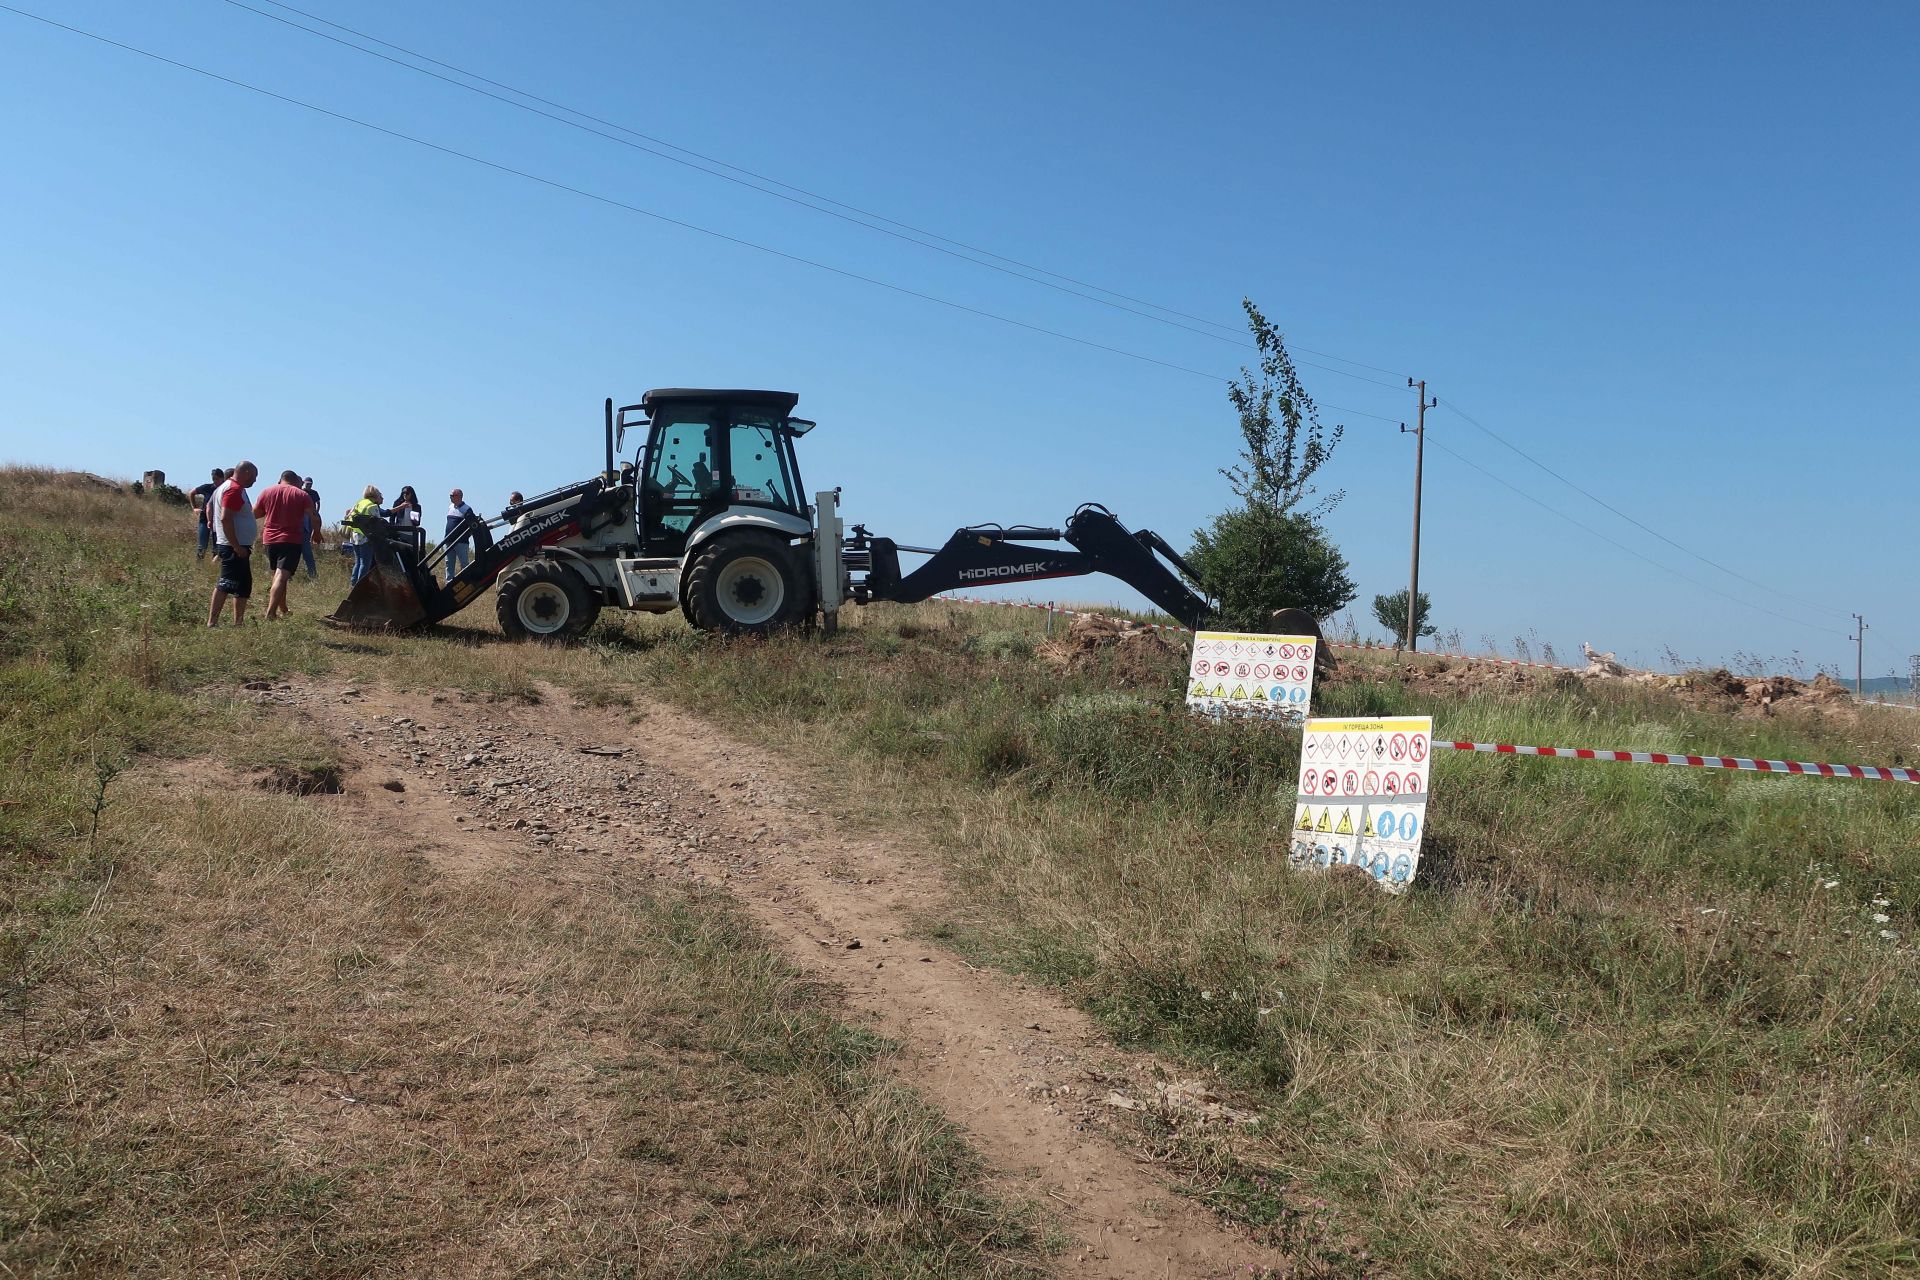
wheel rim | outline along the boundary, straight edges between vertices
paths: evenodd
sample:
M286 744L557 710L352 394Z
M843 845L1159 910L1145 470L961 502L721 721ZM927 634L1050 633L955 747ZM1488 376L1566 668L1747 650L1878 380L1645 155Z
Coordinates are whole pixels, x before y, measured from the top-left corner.
M716 591L722 611L732 623L748 626L764 624L778 616L786 595L786 584L779 570L768 560L755 556L743 556L729 562L717 575Z
M563 588L551 582L536 582L525 588L519 595L515 603L515 614L521 625L531 634L550 635L559 632L566 626L571 614L571 601Z

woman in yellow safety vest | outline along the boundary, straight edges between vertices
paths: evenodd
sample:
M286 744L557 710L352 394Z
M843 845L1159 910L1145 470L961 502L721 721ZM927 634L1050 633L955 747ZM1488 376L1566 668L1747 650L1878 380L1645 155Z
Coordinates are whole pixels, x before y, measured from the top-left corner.
M374 563L376 548L363 530L354 528L350 540L355 557L350 583L356 585L371 571ZM385 516L382 507L383 496L377 486L368 484L361 499L350 509L349 516Z

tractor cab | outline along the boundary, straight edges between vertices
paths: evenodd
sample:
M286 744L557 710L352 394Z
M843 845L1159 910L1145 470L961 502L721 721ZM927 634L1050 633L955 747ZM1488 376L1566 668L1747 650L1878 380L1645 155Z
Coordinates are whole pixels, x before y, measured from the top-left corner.
M797 537L807 536L812 528L792 442L815 424L791 416L798 395L779 391L670 388L649 390L638 404L619 409L614 449L622 449L627 431L647 427L646 442L622 473L632 479L635 496L635 523L643 557L681 557L695 544L723 529L756 527Z

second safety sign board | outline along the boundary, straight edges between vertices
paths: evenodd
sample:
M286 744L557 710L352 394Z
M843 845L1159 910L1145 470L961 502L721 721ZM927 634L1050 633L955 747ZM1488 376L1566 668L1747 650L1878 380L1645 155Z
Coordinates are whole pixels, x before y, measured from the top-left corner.
M1300 773L1291 829L1290 862L1303 867L1359 866L1389 891L1401 892L1415 879L1425 827L1432 739L1432 717L1307 719L1303 727Z
M1298 719L1306 715L1310 705L1316 645L1314 636L1248 634L1206 631L1196 633L1189 667L1187 705L1193 710L1215 715L1235 714Z

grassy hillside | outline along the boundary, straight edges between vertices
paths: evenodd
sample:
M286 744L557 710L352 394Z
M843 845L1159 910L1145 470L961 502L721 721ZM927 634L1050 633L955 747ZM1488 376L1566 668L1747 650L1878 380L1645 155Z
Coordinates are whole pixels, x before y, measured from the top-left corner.
M878 615L838 641L722 647L642 634L606 638L595 662L829 763L861 762L855 797L881 818L919 831L967 889L939 927L987 957L1066 985L1119 1035L1202 1060L1252 1092L1268 1110L1256 1138L1231 1152L1192 1152L1201 1191L1250 1220L1281 1219L1322 1197L1409 1275L1856 1275L1920 1266L1920 999L1912 934L1920 870L1920 792L1909 786L1444 754L1436 762L1423 885L1401 900L1346 878L1288 872L1282 857L1298 735L1196 724L1181 713L1182 657L1067 674L1034 656L1036 620L1018 611L929 607ZM1484 740L1881 762L1912 758L1918 726L1890 711L1848 727L1692 711L1666 694L1565 681L1550 693L1442 701L1361 671L1315 694L1324 714L1432 713L1445 734Z
M494 644L482 609L431 637L339 641L309 622L233 636L196 630L199 582L177 553L138 547L104 519L81 555L70 528L20 514L1 481L0 629L25 721L8 724L0 833L23 842L22 799L62 834L40 857L83 868L98 722L132 749L185 752L212 730L195 689L240 674L332 666L403 685L519 691L551 678L614 710L644 689L782 747L854 808L953 868L954 899L925 929L975 957L1059 984L1122 1038L1214 1068L1263 1119L1235 1140L1193 1140L1173 1124L1144 1135L1220 1211L1297 1238L1322 1217L1327 1241L1356 1239L1397 1273L1428 1276L1843 1276L1920 1270L1920 990L1913 936L1920 879L1920 791L1911 786L1444 754L1436 759L1422 882L1400 899L1344 875L1293 874L1283 862L1298 735L1192 722L1180 712L1182 656L1102 657L1067 670L1036 651L1040 614L937 605L858 612L840 637L728 643L689 635L676 621L610 617L583 647L565 651ZM1433 713L1444 735L1509 741L1885 763L1914 758L1920 721L1894 710L1845 724L1719 715L1649 690L1565 682L1519 694L1438 695L1362 667L1315 693L1324 714ZM21 585L19 546L55 580L82 584L91 626L51 625L57 597ZM260 755L301 749L255 731L223 749ZM35 796L18 797L24 768L58 759L60 782L41 766ZM76 871L75 912L100 881Z
M211 567L195 567L182 513L57 475L0 471L0 1273L25 1276L876 1276L1025 1275L1040 1252L1033 1226L983 1194L978 1166L948 1124L888 1077L887 1045L838 1021L836 1001L776 959L724 898L610 877L590 894L539 893L495 876L453 880L419 857L370 841L309 799L250 785L255 767L324 773L333 749L235 696L242 679L338 665L377 670L381 657L311 626L319 591L295 586L306 621L208 633L203 620Z

